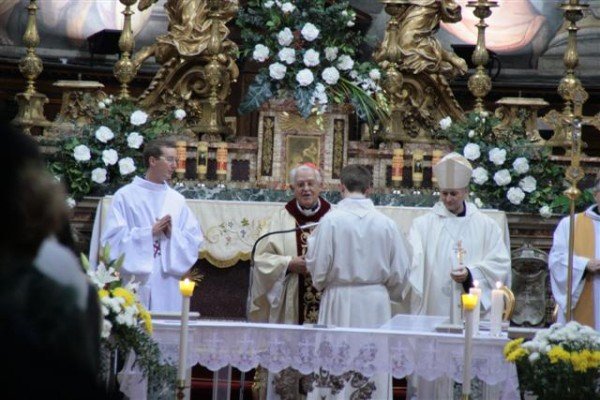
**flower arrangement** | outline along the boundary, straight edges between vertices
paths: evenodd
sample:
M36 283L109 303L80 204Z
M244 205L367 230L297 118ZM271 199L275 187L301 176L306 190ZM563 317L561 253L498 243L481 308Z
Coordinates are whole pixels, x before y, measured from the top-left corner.
M371 62L359 62L357 51L365 39L354 27L356 15L346 1L332 2L325 0L249 0L246 7L240 10L236 23L241 29L243 55L262 65L239 107L240 113L244 114L258 109L271 98L293 97L299 113L306 119L313 113L321 114L331 103L352 103L359 118L372 124L379 119L385 119L388 115L383 94L379 85L382 75L379 69Z
M508 211L538 212L543 218L552 215L555 200L562 195L564 174L563 168L549 161L550 149L534 145L525 138L522 120L515 120L511 127L501 129L499 119L486 113L471 112L461 121L454 122L448 117L440 121L440 127L435 136L449 141L454 150L468 159L474 168L470 188L475 204L479 207L490 207Z
M180 109L153 116L142 110L129 100L115 100L111 97L107 97L98 103L98 111L93 118L93 122L74 134L60 139L56 145L58 149L50 158L50 171L64 182L72 198L76 200L91 193L111 193L131 180L136 173L143 169L142 149L145 143L167 132L172 134L183 128L183 121L186 116L185 110Z
M100 251L98 264L96 268L91 268L88 260L82 253L81 260L88 276L97 289L103 316L101 337L103 350L107 352L118 350L120 354L126 355L133 351L136 356L136 362L140 367L144 375L148 377L149 389L152 398L161 397L161 393L174 393L176 367L163 363L157 343L151 338L152 326L150 314L138 300L136 296L138 285L135 281L122 282L119 272L123 262L124 256L116 260L109 260L110 251L108 245Z
M537 395L538 400L562 399L563 400L600 399L600 333L589 327L581 325L576 322L570 322L565 325L555 324L548 329L539 331L532 340L526 342L521 338L509 342L504 349L504 355L507 361L516 364L519 372L519 381L521 389Z

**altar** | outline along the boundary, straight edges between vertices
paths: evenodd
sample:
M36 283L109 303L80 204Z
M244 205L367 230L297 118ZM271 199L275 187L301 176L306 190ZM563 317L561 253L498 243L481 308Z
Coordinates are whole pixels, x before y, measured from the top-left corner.
M259 365L276 372L291 367L306 375L321 368L337 376L347 371L355 371L367 376L379 373L388 373L397 379L413 374L431 381L445 376L460 384L462 376L464 335L460 334L442 333L425 330L367 329L251 323L232 321L195 320L190 322L186 363L187 368L199 364L215 372L228 365L248 372ZM502 351L508 339L504 337L491 337L483 334L473 339L472 366L472 376L481 380L497 393L499 399L519 399L517 372L514 364L505 362ZM163 359L176 364L179 358L180 323L176 320L155 320L153 337L159 344Z

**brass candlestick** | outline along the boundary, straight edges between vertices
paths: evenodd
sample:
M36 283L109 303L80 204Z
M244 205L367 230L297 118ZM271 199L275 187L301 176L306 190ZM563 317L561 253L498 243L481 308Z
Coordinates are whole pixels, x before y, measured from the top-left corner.
M477 25L478 33L476 47L471 59L476 66L476 73L470 77L468 81L468 87L471 92L476 98L474 111L480 113L485 110L483 99L491 90L492 86L492 81L485 68L489 60L489 54L486 48L485 41L485 30L488 26L485 21L492 13L491 8L499 6L496 1L478 0L467 2L467 7L474 8L473 14L480 19Z
M36 53L36 48L40 42L40 37L37 30L36 15L38 7L35 0L30 0L28 7L28 17L26 29L23 38L23 43L26 48L26 55L19 61L19 69L21 73L27 80L27 86L25 92L17 94L15 98L18 104L18 112L13 123L23 128L25 132L30 132L30 127L35 126L46 127L52 124L44 117L44 104L48 103L48 98L44 95L36 91L35 82L37 78L43 70L43 64L41 59Z
M131 6L135 4L137 0L118 0L125 6L125 10L122 12L125 18L124 19L123 29L119 41L119 47L121 51L121 56L114 66L114 75L121 84L121 88L119 97L124 99L130 97L128 85L136 75L136 68L131 58L134 46L134 40L131 22L131 17L133 13L131 10Z

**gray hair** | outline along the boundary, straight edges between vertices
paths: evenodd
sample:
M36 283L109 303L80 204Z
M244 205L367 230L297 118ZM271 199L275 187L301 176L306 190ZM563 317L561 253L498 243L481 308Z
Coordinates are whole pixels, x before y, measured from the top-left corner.
M319 170L304 164L302 164L290 170L289 175L289 181L291 185L295 184L296 180L297 173L300 171L310 171L314 172L315 177L318 183L320 184L324 181L323 180L322 176Z

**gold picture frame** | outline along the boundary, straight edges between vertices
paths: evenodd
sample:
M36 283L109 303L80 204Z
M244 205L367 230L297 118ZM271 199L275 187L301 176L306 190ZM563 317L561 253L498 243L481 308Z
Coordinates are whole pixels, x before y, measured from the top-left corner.
M319 168L321 155L321 140L320 136L289 135L286 139L286 151L285 155L286 175L286 182L289 178L289 171L301 163L312 163Z

